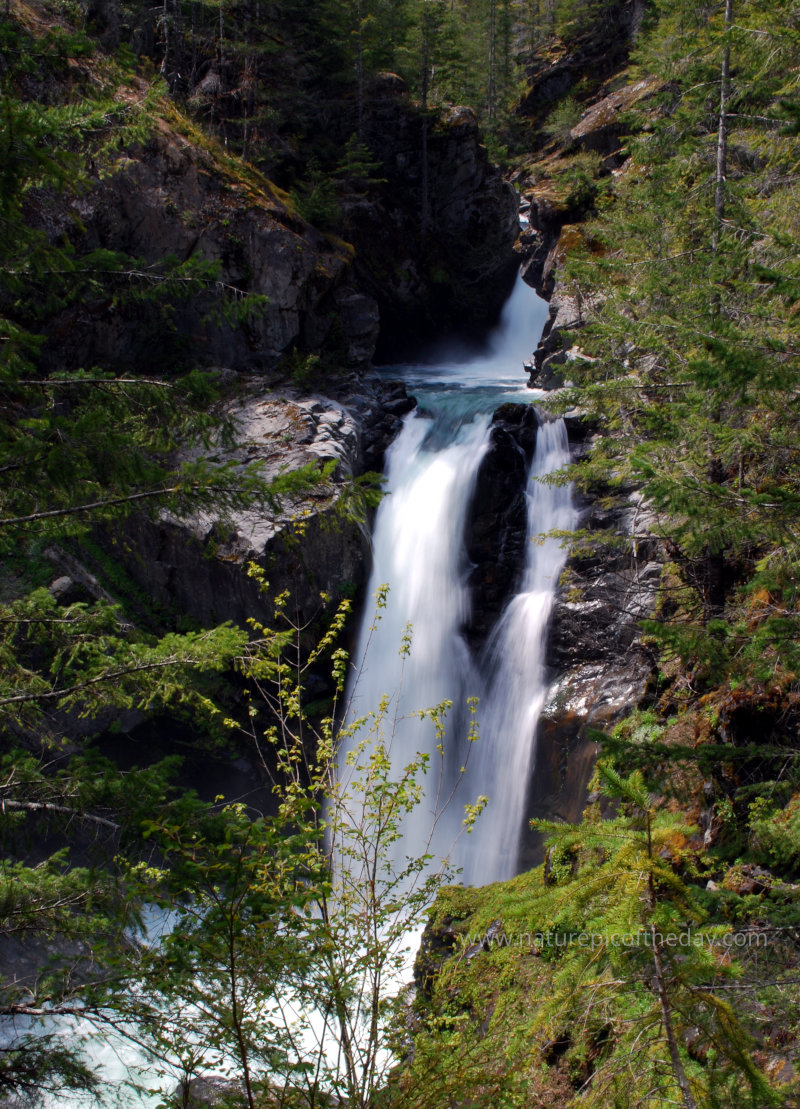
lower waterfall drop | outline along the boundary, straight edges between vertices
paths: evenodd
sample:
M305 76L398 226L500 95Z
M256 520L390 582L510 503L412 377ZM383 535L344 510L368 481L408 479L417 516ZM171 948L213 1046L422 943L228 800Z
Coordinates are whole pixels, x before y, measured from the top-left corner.
M478 791L490 799L476 829L477 843L462 845L458 853L464 883L477 884L509 878L515 874L526 807L528 787L535 770L535 738L548 687L545 657L549 621L567 552L559 537L544 537L547 532L572 530L577 522L569 486L540 480L569 464L569 448L563 420L541 422L527 487L528 541L525 571L520 591L509 601L483 652L480 669L483 679L479 717L481 735L463 785L467 794Z

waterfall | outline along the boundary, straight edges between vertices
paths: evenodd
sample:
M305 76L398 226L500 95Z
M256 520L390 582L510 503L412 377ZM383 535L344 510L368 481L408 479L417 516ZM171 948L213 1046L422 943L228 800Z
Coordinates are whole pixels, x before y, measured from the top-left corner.
M341 925L356 987L350 1036L372 1082L396 1061L382 1040L374 1057L360 1055L370 997L389 997L407 980L420 933L407 930L407 888L394 880L409 859L428 854L450 858L466 882L483 883L514 874L526 807L527 786L535 769L535 732L546 694L545 636L565 553L557 539L537 540L542 533L574 526L569 487L540 480L565 465L569 454L563 422L541 419L526 492L528 543L518 594L510 599L478 658L467 645L462 630L469 617L468 565L463 534L478 471L488 446L492 411L502 402L530 403L535 397L522 383L522 367L544 322L545 311L529 289L520 281L485 352L466 361L441 356L429 364L391 368L389 375L406 377L420 400L420 409L409 415L387 458L387 493L376 516L371 590L386 582L391 588L379 622L367 605L349 694L349 720L375 709L385 696L388 700L385 741L398 774L424 750L432 759L422 803L403 824L401 837L389 844L394 856L365 871L357 835L349 845L358 894L375 878L383 899L376 919L355 900L344 903ZM119 1035L101 1036L77 1022L63 1033L69 1037L89 1032L91 1053L119 1094L119 1104L142 1107L162 1102L152 1061ZM278 1010L290 1021L294 1048L305 1064L340 1072L342 1042L327 1004L307 1004L288 988L261 1015L280 1024ZM431 724L413 713L446 700L452 701L440 758ZM463 804L484 793L490 801L469 837L462 834ZM466 699L477 695L480 739L471 743ZM141 1077L147 1089L141 1096L124 1088L125 1075ZM453 804L438 818L439 802L459 783ZM405 659L399 655L409 625L412 648ZM338 768L344 783L350 770L343 750ZM210 1058L206 1065L225 1071L223 1060ZM53 1094L42 1105L68 1104ZM86 1104L78 1094L74 1106Z
M423 365L392 367L388 374L404 378L420 401L420 410L409 415L388 456L386 494L376 517L370 593L388 584L388 600L377 624L368 602L360 632L356 675L350 684L350 720L389 699L385 736L394 767L405 767L422 751L431 758L422 805L406 823L392 863L399 870L411 859L429 851L460 866L463 880L477 884L511 876L515 871L530 778L535 769L535 732L546 693L545 636L565 553L558 539L537 540L541 533L575 526L569 486L539 480L566 465L569 458L564 422L541 419L527 488L528 542L525 568L518 594L511 598L479 658L474 658L461 632L469 612L464 526L479 465L488 445L490 414L502 401L532 402L532 393L522 385L522 362L535 344L544 321L540 303L520 279L485 353L463 363L442 357ZM412 713L451 700L442 754L429 725ZM487 807L470 836L462 836L463 804L488 795ZM478 697L479 742L469 740L467 698ZM455 801L441 814L438 806L458 782ZM411 648L405 660L400 658L401 643L410 625ZM339 766L345 776L345 757L356 741L348 741Z
M384 583L389 586L387 602L377 626L368 603L360 635L359 671L349 696L351 718L375 708L384 696L389 698L386 739L394 766L407 766L422 749L434 756L430 725L410 714L451 699L456 710L474 681L470 653L460 631L469 607L460 541L474 479L488 440L488 417L484 415L458 427L451 441L444 446L429 441L437 422L411 414L389 454L386 495L378 514L373 538L374 560L371 593ZM423 855L428 849L434 802L431 797L405 830L396 864L400 870L405 856ZM406 628L410 627L411 649L405 662L398 654Z
M489 801L476 830L477 841L458 853L463 881L477 884L514 876L526 810L527 787L535 770L535 734L547 691L545 656L547 629L566 552L558 537L543 538L546 532L570 530L576 523L570 487L540 480L564 467L570 459L564 420L540 423L527 489L528 548L522 588L508 603L483 652L481 709L479 713L481 737L475 748L475 757L464 784L468 793L472 790L488 795Z

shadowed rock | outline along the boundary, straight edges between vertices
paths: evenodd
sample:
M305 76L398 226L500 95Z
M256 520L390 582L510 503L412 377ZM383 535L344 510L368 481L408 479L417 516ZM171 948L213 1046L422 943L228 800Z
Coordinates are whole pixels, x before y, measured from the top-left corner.
M468 576L471 599L471 613L463 632L475 651L485 642L506 603L516 590L523 574L527 547L527 517L526 488L528 471L534 454L538 424L535 411L531 405L505 404L496 410L492 422L489 446L479 468L464 535L465 550L472 567Z

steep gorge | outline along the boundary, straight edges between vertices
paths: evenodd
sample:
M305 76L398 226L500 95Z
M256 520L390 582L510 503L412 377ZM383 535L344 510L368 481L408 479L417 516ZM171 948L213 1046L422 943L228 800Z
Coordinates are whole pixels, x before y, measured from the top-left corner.
M526 280L549 301L549 318L533 358L531 382L544 404L564 415L572 462L587 462L574 495L579 533L549 567L548 638L531 645L505 616L526 593L537 520L525 493L530 465L550 439L528 404L506 404L460 440L452 479L475 478L469 491L459 486L457 510L447 501L411 512L387 544L392 554L414 544L418 522L437 541L419 561L441 559L440 532L454 530L445 570L461 591L454 598L421 590L420 626L447 601L447 621L436 619L431 639L448 637L413 675L414 698L446 696L437 679L460 667L492 702L499 654L514 664L515 686L498 682L496 732L510 733L516 691L543 690L536 734L521 763L495 754L469 781L503 799L504 776L522 797L485 814L499 869L485 870L468 851L460 857L467 880L478 882L542 862L541 835L526 835L518 857L515 841L528 815L600 826L610 809L599 792L585 796L598 748L592 728L608 731L632 710L645 706L617 736L625 771L641 765L687 821L673 824L656 860L661 876L650 899L677 888L696 914L753 925L792 918L792 797L776 831L757 791L777 758L776 797L790 797L784 777L796 716L792 680L778 655L770 677L714 683L710 676L728 648L738 660L773 612L784 619L772 577L743 598L735 633L722 627L724 604L752 567L765 575L770 551L779 578L785 554L754 542L729 560L724 590L705 600L696 658L661 654L639 625L656 610L676 642L695 614L686 595L708 589L708 570L727 550L678 548L619 445L657 440L663 414L658 389L684 389L652 359L631 356L634 313L622 304L623 335L599 355L581 336L603 305L604 290L570 277L571 262L604 264L617 252L612 232L597 233L596 220L636 173L624 137L632 111L645 134L675 107L664 81L623 68L644 5L624 0L580 7L601 14L573 43L551 41L530 61L531 90L519 107L531 122L529 153L510 175L521 198L522 232L515 253L518 199L488 158L471 108L421 109L395 74L360 82L330 126L330 146L359 131L374 162L341 171L311 220L308 208L228 152L222 119L217 142L164 99L133 135L108 113L93 140L83 189L74 193L33 185L25 197L25 219L51 246L93 260L104 251L125 252L130 269L55 311L43 327L37 373L55 375L98 365L122 375L200 369L221 393L212 411L227 430L184 439L174 457L242 474L256 461L267 478L324 465L326 480L261 514L244 508L134 513L48 549L66 575L50 586L53 597L82 597L79 560L101 579L110 561L133 588L118 595L111 576L101 588L149 631L271 618L274 596L289 589L293 619L316 635L320 596L363 598L370 561L371 494L357 479L383 467L386 449L435 454L444 439L432 408L453 403L476 347L449 371L460 376L435 400L414 369L401 384L370 364L422 349L433 336L480 338L501 308L520 258ZM577 841L565 851L550 850L544 867L488 889L447 889L439 896L417 969L418 1003L403 1032L420 1038L397 1074L455 1105L468 1085L479 1102L563 1105L587 1091L637 1015L616 1025L586 1006L567 1033L554 1025L543 1040L535 998L558 999L555 959L526 929L583 925L572 879L606 859L605 848L587 850ZM166 256L217 267L202 293L144 307L112 286L159 283ZM735 493L738 514L751 480L762 505L771 470L741 448L699 478L714 497ZM752 1008L765 1032L757 1066L793 1067L768 999ZM588 417L570 377L585 381L592 401L594 365L607 381L622 375L621 404ZM685 1026L681 1047L696 1077L711 1067L703 1031ZM57 99L97 85L99 68L69 65ZM72 743L101 718L72 723L73 707L54 722ZM536 336L531 333L507 370L517 391ZM148 83L127 80L123 97L134 113L144 110ZM651 815L649 801L636 807L625 833L638 834ZM746 426L726 396L717 409L738 433ZM767 851L783 861L783 878L762 868ZM271 582L268 595L246 571L252 561ZM55 400L56 417L69 418L75 394ZM331 688L312 674L310 693L326 701ZM770 199L782 186L767 173L759 194ZM729 861L755 844L759 865ZM765 726L772 746L762 754L752 740ZM571 531L576 519L552 513L545 519ZM641 411L649 411L647 434L630 430ZM652 977L646 967L638 1002L647 1004ZM222 48L206 75L222 81ZM515 933L519 951L496 952ZM246 313L227 312L230 292ZM783 465L792 449L777 434ZM739 163L761 165L743 148ZM792 651L780 625L780 652Z

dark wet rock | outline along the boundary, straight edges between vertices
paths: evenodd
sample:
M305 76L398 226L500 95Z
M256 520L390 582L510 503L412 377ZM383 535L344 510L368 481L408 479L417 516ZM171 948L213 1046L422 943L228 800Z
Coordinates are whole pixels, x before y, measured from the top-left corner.
M357 420L361 435L361 466L364 471L383 472L385 454L402 427L403 418L416 407L417 403L414 397L408 395L405 383L398 381L386 382L369 375L358 383L356 392L348 395L346 402L347 408Z
M565 223L565 212L544 196L538 196L533 192L530 200L528 213L529 225L521 236L516 248L520 261L520 272L524 280L543 298L550 299L554 285L553 269L555 258L553 253Z
M78 255L98 249L120 252L138 260L131 281L153 282L165 257L219 266L219 283L262 298L245 320L224 319L215 282L183 300L173 297L166 312L102 294L82 298L52 318L42 356L42 369L103 365L164 370L224 364L239 372L275 375L286 356L322 352L342 366L364 368L371 362L384 316L384 343L435 332L466 317L483 327L497 317L517 268L513 247L518 230L516 193L489 159L474 115L468 107L427 114L410 101L400 78L386 73L370 85L358 129L381 169L381 186L341 196L339 236L323 233L302 219L282 191L249 170L239 171L162 119L145 142L130 145L76 197L43 190L30 194L25 212L29 222L53 241L69 239ZM339 124L355 131L344 108ZM428 204L422 213L423 180Z
M496 410L492 420L489 445L478 469L464 533L465 554L472 564L468 576L471 604L470 618L464 629L468 641L475 651L485 642L506 603L518 586L524 570L527 547L527 512L526 489L528 472L535 449L538 422L533 406L506 404Z
M212 463L242 465L261 461L265 478L315 462L336 461L336 468L329 483L285 500L278 512L266 513L252 509L231 512L224 521L215 513L200 512L188 519L162 513L158 518L132 517L103 538L104 545L126 568L131 577L165 612L189 617L205 627L229 620L245 627L250 616L269 624L272 620L272 597L288 588L301 623L313 617L320 608L319 592L328 592L334 601L351 592L363 580L368 554L368 538L361 526L339 513L339 498L349 478L362 471L361 434L356 419L343 405L325 397L285 395L245 395L228 406L236 428L233 445L218 444L210 455ZM246 571L251 560L262 567L271 588L265 595ZM209 456L205 447L187 453L187 457Z
M433 119L410 100L396 81L380 83L366 99L361 130L372 155L380 161L385 184L365 202L348 209L346 237L355 244L358 285L378 301L381 317L380 353L388 361L397 361L398 352L409 351L442 332L480 331L496 320L516 275L518 261L513 248L519 229L517 193L490 161L473 110L459 105Z
M607 508L591 502L584 507L580 524L590 536L573 552L566 566L568 592L561 596L555 608L548 658L552 665L562 671L579 666L588 667L619 659L639 639L639 622L652 611L660 579L663 556L658 541L652 537L653 517L638 493L630 493L615 506ZM598 543L592 543L592 533L597 537Z
M470 945L464 950L463 957L468 960L485 953L491 951L493 947L504 942L505 936L503 925L501 920L497 919L490 924L481 940Z

